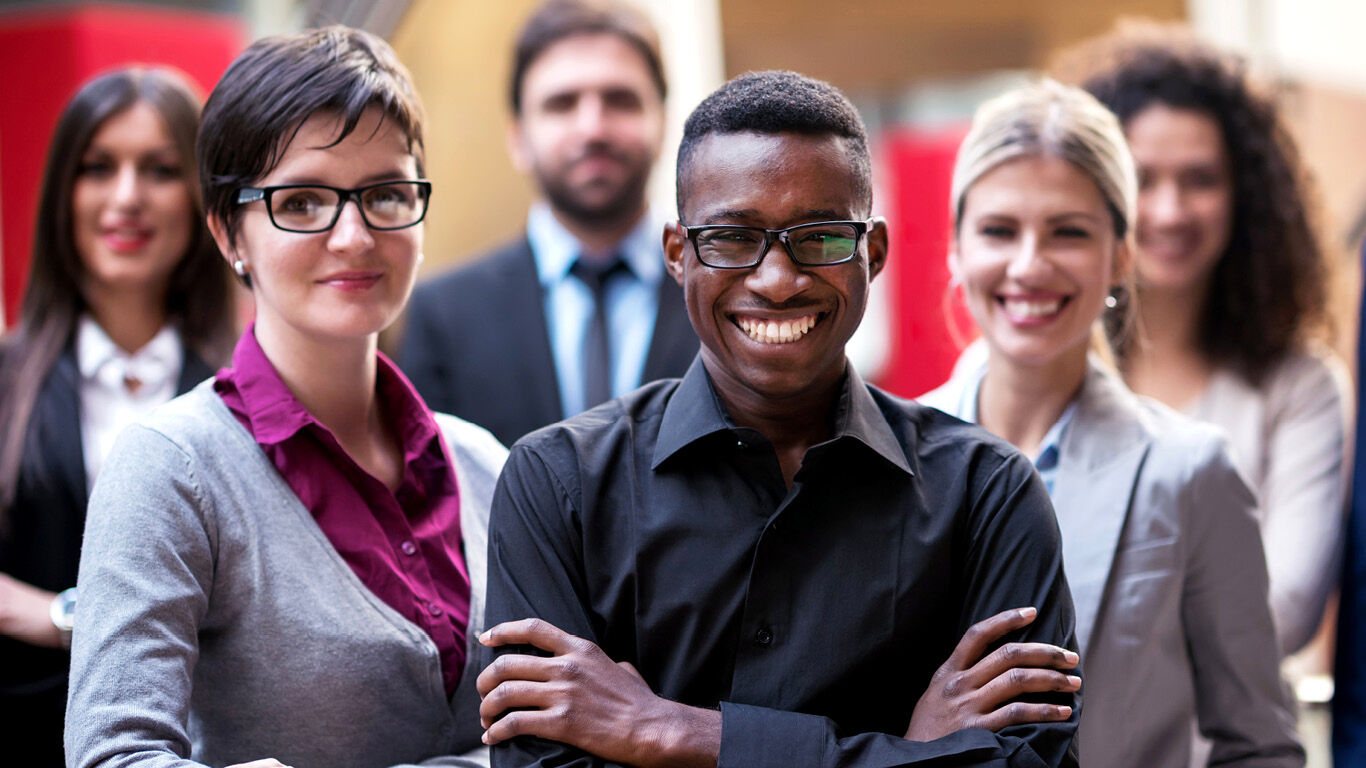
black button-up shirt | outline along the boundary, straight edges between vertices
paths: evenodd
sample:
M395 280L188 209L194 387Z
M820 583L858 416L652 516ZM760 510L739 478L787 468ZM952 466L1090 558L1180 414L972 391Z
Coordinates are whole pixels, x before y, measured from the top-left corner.
M927 744L903 739L914 705L970 624L1007 609L1035 605L1039 618L1013 637L1075 648L1073 608L1063 574L1059 533L1047 494L1025 456L976 427L868 386L850 369L836 415L834 438L809 449L789 491L774 449L763 435L730 421L698 359L683 379L654 382L617 401L526 437L513 448L492 502L487 624L536 616L599 644L613 660L632 662L657 694L686 704L722 710L721 766L1071 766L1068 746L1076 730L1079 696L1053 693L1039 699L1074 707L1070 722L985 731L967 729ZM493 747L494 766L598 765L602 762L562 744L525 737Z

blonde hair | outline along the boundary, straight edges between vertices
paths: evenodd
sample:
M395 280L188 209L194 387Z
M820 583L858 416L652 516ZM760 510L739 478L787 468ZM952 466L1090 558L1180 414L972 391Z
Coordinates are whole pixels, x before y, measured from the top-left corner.
M1015 89L984 103L976 113L971 128L959 150L952 178L951 199L955 232L960 223L965 194L980 177L1001 164L1020 157L1047 155L1062 158L1087 174L1102 194L1114 219L1116 235L1123 240L1131 230L1136 213L1137 177L1135 166L1118 119L1088 92L1046 78L1039 82Z
M985 174L1004 163L1022 157L1051 156L1063 159L1087 175L1099 190L1112 217L1117 240L1127 243L1132 254L1132 233L1136 215L1137 191L1137 171L1122 128L1114 114L1087 92L1048 78L1010 91L983 104L976 113L971 127L960 148L953 172L950 199L955 236L959 229L967 191ZM1126 341L1137 335L1132 270L1115 292L1116 305L1103 314L1104 326L1097 324L1092 343L1093 350L1113 366L1116 357L1107 338Z

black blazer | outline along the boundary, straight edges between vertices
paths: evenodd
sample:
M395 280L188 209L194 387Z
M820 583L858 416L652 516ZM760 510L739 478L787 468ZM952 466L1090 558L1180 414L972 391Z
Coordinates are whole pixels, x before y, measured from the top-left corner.
M487 428L507 446L529 432L564 418L536 266L529 242L524 237L469 264L425 283L416 289L409 306L407 323L398 362L432 410L450 413ZM687 318L682 291L667 274L660 282L658 311L641 383L683 375L700 348Z
M10 530L0 535L0 571L45 590L58 591L75 586L88 496L80 426L79 377L73 346L67 345L40 388L26 435L14 503L7 516ZM21 734L26 753L34 756L29 765L62 765L61 736L69 659L65 650L38 648L0 635L0 728L0 732ZM214 373L208 365L187 348L176 391L181 394Z

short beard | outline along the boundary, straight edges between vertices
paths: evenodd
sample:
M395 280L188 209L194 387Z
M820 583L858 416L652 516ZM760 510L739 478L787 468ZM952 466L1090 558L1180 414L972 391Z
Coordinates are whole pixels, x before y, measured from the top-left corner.
M645 208L645 194L648 178L648 168L646 173L633 177L604 202L591 204L582 201L577 191L565 185L559 179L547 177L538 170L536 175L543 192L552 208L562 216L589 230L608 230L629 223Z

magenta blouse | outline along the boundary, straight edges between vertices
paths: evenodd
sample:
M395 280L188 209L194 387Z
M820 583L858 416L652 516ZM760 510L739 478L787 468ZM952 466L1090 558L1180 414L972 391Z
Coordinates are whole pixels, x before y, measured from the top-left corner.
M400 485L394 492L352 460L326 426L316 420L290 392L254 337L254 324L246 330L235 349L231 367L218 371L214 388L240 423L249 431L354 573L376 596L431 637L439 653L447 696L453 693L466 661L465 639L470 607L470 582L462 550L459 498L452 461L433 417L409 381L382 353L378 357L376 395L384 416L392 424L404 450L404 474Z

